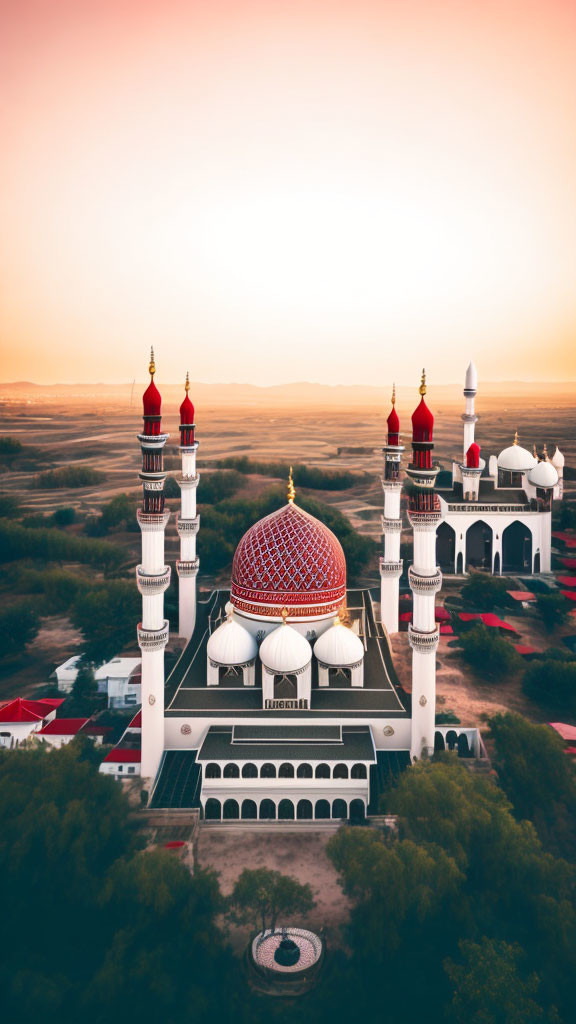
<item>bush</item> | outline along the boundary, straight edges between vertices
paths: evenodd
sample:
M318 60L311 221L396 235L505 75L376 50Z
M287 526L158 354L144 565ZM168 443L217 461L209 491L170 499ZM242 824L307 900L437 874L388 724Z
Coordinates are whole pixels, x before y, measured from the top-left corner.
M87 583L73 573L54 568L42 570L25 567L18 572L15 584L16 593L39 594L44 595L42 614L49 615L66 612L78 596L81 590L86 589Z
M63 507L65 508L60 508L54 511L52 515L52 520L57 527L65 527L73 524L76 520L76 510L72 507Z
M13 518L17 517L20 511L20 504L17 498L12 495L6 494L0 494L0 518Z
M480 611L493 611L495 607L509 604L510 600L507 591L511 586L511 581L503 577L497 577L478 572L473 572L468 581L461 589L461 598L466 605Z
M561 593L542 594L537 597L536 606L545 627L549 632L553 632L557 627L566 621L568 614L568 603L565 597Z
M6 521L0 521L0 563L5 563L24 558L39 558L49 561L65 561L92 564L104 569L108 569L119 566L125 558L122 550L108 543L78 538L56 528L30 530L18 524Z
M97 484L105 479L105 474L86 466L70 466L46 471L35 477L32 482L32 486L37 489L52 489L83 488Z
M8 656L17 654L24 650L25 646L35 638L39 629L39 620L36 610L30 602L21 601L14 603L0 613L0 635L2 639L1 655Z
M116 655L126 645L135 640L137 623L141 614L141 601L137 589L131 581L117 581L101 584L81 594L77 599L71 609L71 619L74 625L82 631L86 642L85 653L87 660L101 663Z
M344 470L325 470L296 463L293 467L293 479L296 486L312 489L331 490L339 490L348 489L356 485L362 478L360 474ZM287 480L290 468L289 463L281 462L268 462L252 460L245 456L229 457L219 460L215 464L222 468L234 469L243 474L257 474L274 477L279 477Z
M508 640L502 637L494 629L490 629L479 623L460 637L460 642L463 659L469 664L480 677L484 677L489 680L501 679L517 670L521 663L521 659Z
M572 715L576 714L576 661L549 660L535 661L530 664L525 673L522 685L523 692L534 701L554 709L561 713Z

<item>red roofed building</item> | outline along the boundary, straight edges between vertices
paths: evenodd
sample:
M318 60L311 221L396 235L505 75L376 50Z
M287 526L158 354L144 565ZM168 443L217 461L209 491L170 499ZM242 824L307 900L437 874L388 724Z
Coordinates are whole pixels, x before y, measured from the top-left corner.
M54 719L59 706L63 703L64 699L58 699L30 700L22 698L15 698L0 705L0 746L9 749L17 747L32 734L40 731Z
M96 745L102 745L103 736L107 730L91 725L91 718L56 718L50 722L38 732L38 737L51 746L57 749L68 743L81 733L90 737Z
M100 766L99 772L119 777L137 775L141 775L141 749L117 748L108 753Z

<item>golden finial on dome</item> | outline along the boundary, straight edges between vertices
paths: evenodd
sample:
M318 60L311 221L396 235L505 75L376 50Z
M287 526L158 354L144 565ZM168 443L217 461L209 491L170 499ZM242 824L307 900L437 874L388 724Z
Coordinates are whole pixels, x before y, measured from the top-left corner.
M516 429L513 443L514 445L518 445L519 441L518 429L517 431Z
M427 391L426 382L426 373L423 367L421 378L421 383L419 388L419 392L421 396L425 395Z
M546 443L544 443L543 448L543 453L544 459L545 461L549 461L548 453L547 451L547 447Z
M393 383L392 394L392 396L391 401L393 406L395 405L396 397L396 392L395 383Z
M188 393L190 389L189 373L187 370L185 384L185 389L186 393Z
M290 466L288 482L287 497L289 503L293 504L295 497L295 490L293 478L293 473L292 466Z
M150 359L149 370L150 375L153 377L155 373L155 369L154 352L153 347L151 347Z
M283 621L283 625L286 625L289 614L289 611L287 607L283 607L281 611L281 616Z
M538 454L536 445L534 442L533 449L533 454L534 458L538 459Z

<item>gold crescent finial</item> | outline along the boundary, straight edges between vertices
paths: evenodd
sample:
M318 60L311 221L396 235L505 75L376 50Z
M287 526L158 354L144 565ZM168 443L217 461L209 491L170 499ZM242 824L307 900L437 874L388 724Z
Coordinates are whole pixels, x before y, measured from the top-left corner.
M283 607L281 611L281 616L283 621L283 625L286 625L289 614L289 611L287 607Z
M186 374L185 389L186 393L188 393L190 388L189 374L188 370Z
M151 348L150 357L149 372L151 376L154 376L156 367L155 369L154 350L152 346Z
M515 431L514 442L513 440L514 445L518 445L519 441L519 439L518 430Z
M392 397L391 401L393 406L395 405L396 397L396 392L395 383L393 383L392 393Z
M287 496L289 503L293 504L295 497L295 490L293 478L293 473L292 466L290 466L288 481Z
M425 395L427 391L426 382L426 372L423 367L421 378L421 383L419 388L419 392L421 396Z

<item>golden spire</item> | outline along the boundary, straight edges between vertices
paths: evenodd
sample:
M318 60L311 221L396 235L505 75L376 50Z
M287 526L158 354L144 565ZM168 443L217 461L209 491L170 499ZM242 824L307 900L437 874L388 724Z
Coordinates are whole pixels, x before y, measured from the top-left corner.
M533 454L534 458L539 459L537 448L536 444L534 442L533 449Z
M393 406L395 405L396 397L396 392L395 383L393 383L392 396L391 401Z
M518 445L519 441L519 437L518 432L516 429L513 443L514 445Z
M287 620L289 615L289 611L287 607L283 607L281 611L281 616L283 621L283 625L287 625Z
M426 373L423 367L421 378L421 383L419 388L419 392L421 396L425 395L427 391L426 382Z
M543 446L543 453L544 459L545 461L549 461L548 453L547 451L547 447L546 442Z
M153 377L155 373L155 369L154 352L153 347L151 347L150 359L149 370L150 375Z
M190 389L189 372L187 371L186 375L185 388L186 393L187 395Z
M292 504L294 503L295 495L295 488L294 486L292 466L290 466L288 482L287 497L289 503Z

